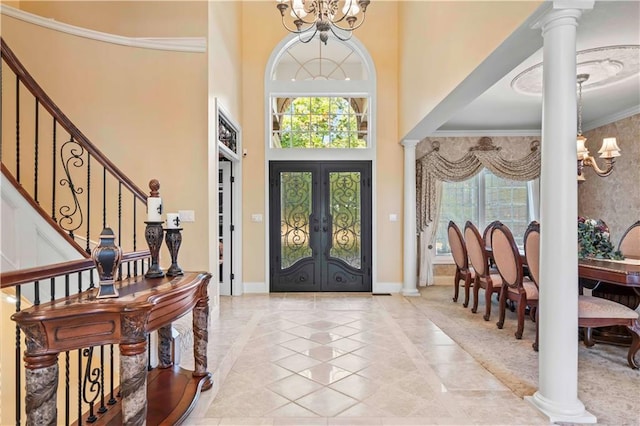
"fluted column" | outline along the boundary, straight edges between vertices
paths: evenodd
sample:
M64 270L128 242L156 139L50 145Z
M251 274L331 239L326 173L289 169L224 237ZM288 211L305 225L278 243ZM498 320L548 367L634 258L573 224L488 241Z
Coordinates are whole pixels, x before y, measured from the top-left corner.
M402 294L405 296L418 296L419 292L417 289L417 251L416 198L416 146L419 140L404 140L402 144L404 148L404 224L403 283Z
M541 29L543 38L543 88L540 219L541 225L539 316L539 390L531 397L526 397L530 402L549 417L551 422L584 423L595 423L596 419L578 398L578 340L577 336L578 324L577 209L576 152L577 117L576 87L576 28L583 9L593 7L593 1L565 1L554 3L554 7L535 25Z

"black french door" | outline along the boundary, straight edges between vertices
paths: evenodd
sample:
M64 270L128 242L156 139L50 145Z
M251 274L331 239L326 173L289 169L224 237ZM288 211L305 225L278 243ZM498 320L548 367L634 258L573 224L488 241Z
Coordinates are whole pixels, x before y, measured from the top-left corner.
M372 290L371 266L372 239L371 200L371 162L366 161L296 162L270 162L270 222L269 226L270 246L270 292L316 292L324 291L367 292Z

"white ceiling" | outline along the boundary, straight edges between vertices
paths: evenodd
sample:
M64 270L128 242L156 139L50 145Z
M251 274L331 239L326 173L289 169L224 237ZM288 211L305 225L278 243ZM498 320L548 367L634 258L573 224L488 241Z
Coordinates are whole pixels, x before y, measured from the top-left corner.
M480 132L521 133L539 134L541 127L542 97L519 94L510 87L513 78L528 68L542 62L542 37L539 29L531 29L530 25L550 5L544 5L526 22L491 56L480 66L415 128L407 135L405 139L421 139L430 135ZM613 45L640 45L640 0L628 1L597 1L593 9L583 14L578 25L576 47L577 51ZM583 91L583 130L587 130L635 113L640 113L640 73L633 77L610 86ZM514 67L505 63L504 57L516 58L524 52L525 56L531 52L535 52Z

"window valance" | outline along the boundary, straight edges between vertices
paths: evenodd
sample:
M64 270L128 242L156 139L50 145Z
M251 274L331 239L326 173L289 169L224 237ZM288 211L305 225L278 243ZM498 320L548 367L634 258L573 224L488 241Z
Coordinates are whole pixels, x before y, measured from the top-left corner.
M537 178L540 174L540 143L537 139L530 143L530 153L518 159L512 160L504 158L501 154L501 147L494 145L492 139L488 137L482 137L476 146L471 147L464 156L457 160L449 160L440 154L440 143L436 141L431 142L431 150L416 162L417 227L418 231L424 231L429 224L435 219L436 205L435 189L436 181L458 182L468 179L479 173L484 166L495 175L509 180L528 181Z

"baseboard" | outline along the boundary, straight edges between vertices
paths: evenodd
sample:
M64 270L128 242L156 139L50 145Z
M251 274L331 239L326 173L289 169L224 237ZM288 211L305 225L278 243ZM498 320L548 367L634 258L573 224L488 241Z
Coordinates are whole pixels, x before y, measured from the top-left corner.
M378 282L373 284L373 293L400 293L402 290L402 283L394 282Z
M267 283L263 282L244 282L243 284L244 292L245 294L249 293L253 293L264 294L269 293L269 289Z

